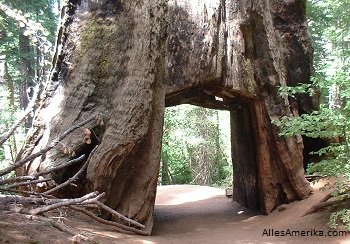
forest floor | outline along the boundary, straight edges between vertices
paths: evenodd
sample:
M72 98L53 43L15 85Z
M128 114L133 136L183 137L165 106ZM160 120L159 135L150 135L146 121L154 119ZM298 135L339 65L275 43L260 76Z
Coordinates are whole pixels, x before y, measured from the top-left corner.
M329 243L350 244L350 233L343 237L326 236L320 237L315 235L323 232L324 236L328 234L327 224L329 213L325 212L316 213L303 217L303 213L312 205L320 200L326 193L318 190L324 183L313 184L314 192L308 199L287 204L285 210L281 211L276 210L268 216L258 215L240 206L225 196L224 190L210 187L181 185L158 187L154 228L152 236L146 236L128 235L115 232L112 228L98 223L82 215L75 213L61 213L68 215L64 217L66 224L87 234L97 243L153 244L217 244L236 243L240 244L257 243L269 244L276 243L282 244L293 243ZM69 234L62 232L46 223L33 221L19 214L12 214L0 211L0 243L29 243L33 244L46 243L86 243L83 241L79 241L79 237L72 238ZM280 231L309 231L308 236L269 236L265 235L269 230Z

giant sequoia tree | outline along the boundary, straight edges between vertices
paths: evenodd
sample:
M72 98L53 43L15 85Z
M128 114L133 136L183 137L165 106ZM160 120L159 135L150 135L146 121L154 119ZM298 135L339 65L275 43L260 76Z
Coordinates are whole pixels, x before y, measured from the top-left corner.
M303 164L303 142L301 137L283 138L278 137L278 129L271 124L271 119L310 111L314 107L310 98L301 96L296 100L278 96L278 86L308 82L312 68L312 50L306 28L305 13L305 1L263 0L226 0L206 1L177 0L169 1L143 0L133 1L111 0L69 0L64 8L52 76L45 90L25 147L19 157L36 152L45 147L66 130L81 121L89 121L81 131L77 130L70 134L52 150L31 162L18 173L31 173L59 165L70 157L88 156L88 169L76 186L59 193L66 196L76 196L94 190L107 193L105 203L128 217L146 225L146 232L151 233L156 189L159 167L164 107L185 103L189 103L211 108L231 110L232 150L234 170L234 197L240 204L269 214L279 204L307 197L312 190L304 177ZM73 175L78 169L71 167L55 176L56 182L61 182ZM92 132L84 137L84 128Z

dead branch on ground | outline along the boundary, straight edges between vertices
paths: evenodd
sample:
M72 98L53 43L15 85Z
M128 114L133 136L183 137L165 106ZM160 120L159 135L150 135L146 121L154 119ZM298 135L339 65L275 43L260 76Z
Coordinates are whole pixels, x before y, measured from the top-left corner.
M79 157L75 159L69 161L51 169L40 172L38 172L32 175L21 176L8 178L9 179L0 180L0 186L11 183L18 182L22 182L28 180L34 180L38 178L39 176L48 175L55 172L65 168L71 165L82 161L85 159L85 155L84 154Z
M121 230L147 236L149 233L145 231L129 226L124 225L116 222L107 220L99 217L97 216L93 213L92 212L80 207L74 206L69 206L69 208L82 213L103 224L115 227L117 228L117 231L121 231Z
M87 168L88 164L89 161L86 161L80 169L74 176L63 183L62 183L51 189L44 192L43 194L49 195L67 186L77 179L84 171Z
M43 214L56 209L60 209L69 208L75 211L80 212L101 223L115 227L119 231L126 231L144 235L150 234L142 229L146 227L140 223L121 214L103 203L102 200L106 193L93 192L88 193L84 196L70 199L61 199L54 196L53 194L61 190L79 180L79 177L84 173L87 168L93 153L97 150L97 146L91 151L86 160L86 155L82 155L77 158L68 161L60 165L47 170L35 173L31 175L25 175L3 178L13 171L36 158L46 153L57 146L64 138L75 130L82 127L91 121L100 119L100 115L96 114L72 127L67 130L43 149L24 158L18 161L12 165L0 171L0 193L12 193L21 194L24 196L16 195L0 195L0 210L5 210L22 214L33 220L48 222L53 226L63 231L75 236L80 234L70 228L51 219L43 216ZM37 184L50 181L54 181L51 176L52 174L76 163L82 163L81 167L72 177L65 181L44 192L36 192ZM90 209L92 208L102 210L111 215L116 216L126 224L119 223L103 219L97 216ZM21 186L31 186L25 190L17 188ZM1 136L0 141L5 138Z
M88 203L96 204L99 208L100 208L115 216L116 216L121 219L125 221L130 225L133 225L141 228L145 228L145 226L129 218L128 218L116 211L104 204L99 201L94 200Z
M10 188L15 188L21 186L25 186L35 184L47 182L52 180L52 178L48 178L46 179L42 179L32 180L20 182L9 185L7 185L7 188L12 189Z
M76 198L58 202L54 203L28 210L24 209L20 212L25 213L31 215L36 215L56 209L62 207L70 205L75 205L83 202L91 198L98 196L98 192L94 192L87 194L80 198Z

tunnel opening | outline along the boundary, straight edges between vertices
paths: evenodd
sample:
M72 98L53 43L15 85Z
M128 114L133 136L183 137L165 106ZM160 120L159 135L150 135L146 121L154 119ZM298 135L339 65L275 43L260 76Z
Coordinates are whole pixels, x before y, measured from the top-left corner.
M159 185L190 184L221 187L227 187L232 186L232 162L231 151L230 128L230 112L226 110L222 110L210 109L192 105L185 104L167 108L165 112L163 134L160 172L159 177ZM218 96L216 99L221 100Z
M233 204L237 213L248 210L255 214L260 214L262 209L260 192L256 135L257 131L256 125L253 124L255 112L250 99L241 94L225 94L217 87L193 87L180 93L168 96L166 100L166 108L164 120L161 160L155 208L157 222L157 213L162 217L164 212L178 206L193 206L198 204L198 208L206 201L215 201L219 204Z
M155 205L155 220L154 233L161 231L163 224L170 220L177 222L195 219L200 219L204 222L223 216L230 218L244 218L261 213L261 207L259 187L257 153L255 137L255 129L252 121L254 121L252 108L246 100L217 96L213 96L203 101L203 97L193 95L210 94L206 91L189 90L189 94L183 94L172 98L165 111L161 157L161 161ZM186 104L175 105L180 100Z
M174 112L167 116L168 110L172 111L179 105L184 106L195 105L194 109L202 116L198 124L191 124L190 132L198 132L201 126L208 126L203 115L210 113L220 114L214 118L219 121L218 125L226 121L224 132L226 139L226 158L229 165L230 180L226 180L227 193L239 204L256 212L264 212L264 206L262 202L263 196L261 192L261 180L259 177L261 148L259 144L259 135L261 128L258 128L256 105L253 98L251 98L246 94L241 94L233 92L227 92L225 88L217 84L216 86L211 83L211 85L201 84L187 88L180 89L173 93L168 91L165 102L166 106L165 121L163 141L163 148L161 156L160 183L166 183L171 181L171 174L169 174L167 156L166 152L173 148L169 143L173 143L176 138L165 138L167 135L167 123L177 126L179 124ZM191 142L194 143L201 140L208 143L208 135L205 139L198 133ZM194 182L192 184L219 186L221 184L207 184L211 181ZM220 143L220 139L218 143L212 143L211 149ZM183 113L182 117L189 118L189 115ZM205 175L204 171L201 167L197 167L204 172L200 172ZM223 119L219 118L222 113ZM191 149L187 147L186 150Z

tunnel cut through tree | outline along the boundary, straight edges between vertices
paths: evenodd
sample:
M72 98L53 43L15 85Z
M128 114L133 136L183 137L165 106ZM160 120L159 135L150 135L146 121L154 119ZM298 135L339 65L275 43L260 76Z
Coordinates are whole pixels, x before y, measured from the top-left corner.
M91 153L86 174L77 187L70 190L68 195L80 195L87 191L95 190L107 193L105 203L125 215L145 225L148 233L152 230L154 205L159 168L164 107L186 103L212 108L232 110L232 143L236 182L234 191L236 200L244 206L267 213L283 203L307 197L312 190L304 177L303 162L303 142L301 137L282 138L278 136L278 130L270 121L285 115L291 116L310 111L316 107L311 98L304 96L295 99L278 96L278 86L308 82L312 71L312 49L306 27L305 1L263 0L205 0L201 1L181 0L146 0L132 1L110 0L69 0L63 7L63 15L52 77L43 94L41 104L36 114L33 126L29 132L26 145L19 157L23 157L44 147L65 130L78 122L97 114L101 115L98 120L93 120L85 126L94 131L96 138L91 144L98 147L92 152L79 131L69 134L62 143L78 154ZM66 161L68 156L58 147L25 166L20 173L29 173L43 170ZM58 182L68 175L70 171L65 171L55 177ZM105 216L116 221L122 221L115 217ZM221 97L221 102L214 97Z
M162 144L161 163L161 167L159 179L159 184L163 185L180 184L190 184L212 186L223 186L228 187L232 185L232 165L230 135L230 111L211 109L185 104L177 106L169 107L165 109Z

